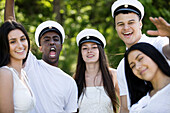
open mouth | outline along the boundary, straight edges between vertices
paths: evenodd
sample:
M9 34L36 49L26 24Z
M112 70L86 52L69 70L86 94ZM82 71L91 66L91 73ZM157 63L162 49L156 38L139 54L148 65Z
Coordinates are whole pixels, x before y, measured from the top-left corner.
M50 57L55 57L56 55L56 49L53 47L50 48L50 54L49 52Z
M91 58L95 55L88 55L87 58Z
M131 36L133 32L127 32L122 34L127 38L131 37Z

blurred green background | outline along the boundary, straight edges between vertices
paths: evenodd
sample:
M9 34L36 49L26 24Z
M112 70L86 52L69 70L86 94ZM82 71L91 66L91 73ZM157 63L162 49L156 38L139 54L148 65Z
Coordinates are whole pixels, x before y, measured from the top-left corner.
M24 25L29 34L31 41L31 51L36 55L38 59L41 59L41 54L38 48L35 43L34 38L34 33L37 26L42 22L48 20L54 20L60 23L65 29L66 37L60 57L59 62L59 67L67 73L71 75L75 72L75 69L77 61L78 48L76 44L76 37L78 33L82 30L86 28L93 28L98 30L106 37L107 43L105 50L109 61L110 66L117 69L118 64L123 57L123 53L125 52L125 46L123 42L119 38L114 28L114 20L111 15L111 5L116 0L15 0L15 10L16 20ZM145 8L145 15L143 21L143 27L142 32L145 33L149 29L156 29L154 25L150 22L149 18L150 16L155 17L161 16L170 22L170 0L138 0L143 4ZM0 26L4 21L4 14L5 0L0 0Z

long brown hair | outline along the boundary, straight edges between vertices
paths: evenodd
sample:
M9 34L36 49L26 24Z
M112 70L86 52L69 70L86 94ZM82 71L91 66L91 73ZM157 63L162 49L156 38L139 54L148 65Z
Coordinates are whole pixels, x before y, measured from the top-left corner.
M102 75L103 85L106 93L109 97L111 100L114 112L116 113L118 105L118 104L117 100L114 86L111 72L109 72L109 66L104 50L101 45L98 45L99 55L99 63ZM85 74L86 66L84 61L82 57L81 51L81 47L80 45L79 50L77 62L76 72L74 76L74 78L77 84L78 88L78 98L82 95L80 94L84 94L84 90L83 90L86 86L85 78Z

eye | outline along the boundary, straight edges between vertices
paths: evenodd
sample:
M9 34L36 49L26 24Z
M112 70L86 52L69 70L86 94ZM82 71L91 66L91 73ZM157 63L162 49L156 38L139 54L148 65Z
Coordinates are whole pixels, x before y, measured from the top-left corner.
M13 44L17 41L9 41L10 44Z
M54 38L54 41L59 41L59 39L58 38Z
M24 37L20 39L22 40L20 41L25 41L26 39L26 37Z
M135 64L131 64L130 67L132 70L135 66Z
M85 47L83 47L82 50L87 50L87 48Z
M142 57L141 57L137 60L140 61L144 58Z
M132 24L136 21L133 20L131 21L129 21L128 24Z
M45 41L49 41L49 39L45 39Z
M118 26L123 26L124 24L123 23L119 23Z

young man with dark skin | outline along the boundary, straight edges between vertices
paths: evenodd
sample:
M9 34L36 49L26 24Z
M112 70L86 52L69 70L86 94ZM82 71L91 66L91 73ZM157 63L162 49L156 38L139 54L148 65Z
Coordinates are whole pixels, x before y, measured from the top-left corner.
M58 23L54 21L49 20L42 23L38 26L35 32L35 40L37 45L42 53L42 60L39 60L30 52L24 68L28 76L29 82L35 95L36 100L36 104L35 107L31 113L69 113L76 112L77 110L77 94L78 96L77 86L73 78L64 72L59 68L58 67L58 62L60 53L62 49L62 46L64 41L65 35L63 27ZM14 0L6 0L5 15L5 20L10 19L14 19L15 21L14 8Z
M120 38L125 44L128 50L128 48L129 48L136 43L141 42L146 42L151 44L157 48L167 59L167 61L170 65L170 60L169 62L170 56L170 46L169 42L170 38L164 37L151 38L146 36L144 33L143 35L141 30L142 28L142 19L144 15L144 8L142 4L137 0L118 0L114 2L111 8L113 19L114 17L115 23L115 27L118 34ZM128 113L131 105L130 104L130 97L128 93L128 89L125 76L124 67L124 57L119 64L117 70L117 77L120 90L121 106L121 113ZM162 31L163 27L157 27L159 32L160 33L156 35L164 36ZM149 31L147 32L152 34L150 35L154 35L154 33ZM152 17L151 19L152 23L154 20Z

